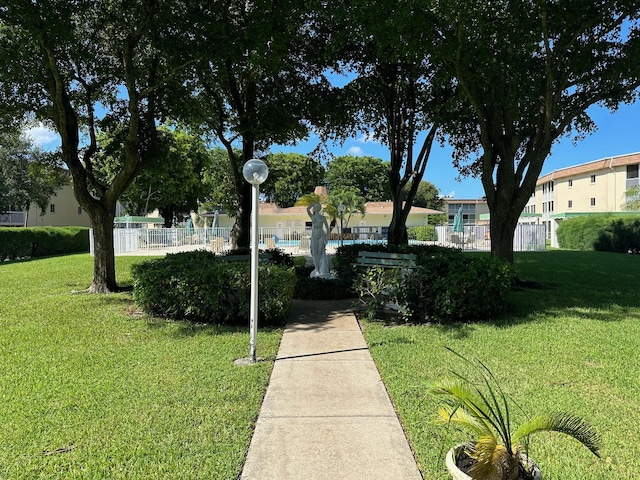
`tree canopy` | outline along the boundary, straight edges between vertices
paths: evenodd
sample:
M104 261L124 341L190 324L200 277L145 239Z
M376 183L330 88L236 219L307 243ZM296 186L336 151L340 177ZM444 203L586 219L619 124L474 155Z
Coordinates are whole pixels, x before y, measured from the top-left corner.
M378 160L361 159L369 176L347 185L348 176L337 173L341 161L329 166L328 177L331 188L356 188L366 200L392 199L394 207L389 232L390 243L407 242L405 219L425 173L430 150L437 133L454 145L454 162L463 174L480 175L491 214L492 254L513 261L513 232L554 142L565 134L586 135L595 127L586 110L596 103L612 108L637 98L640 75L640 0L562 0L533 2L458 0L431 2L380 0L333 2L301 0L271 0L210 2L134 0L45 0L34 2L11 0L0 6L0 122L3 129L32 118L54 125L62 140L61 155L73 180L75 197L91 218L96 245L92 291L116 290L112 232L116 201L144 168L160 157L156 124L169 117L213 137L225 150L229 168L221 174L230 181L235 195L227 195L229 212L236 214L235 243L246 247L249 241L250 186L241 177L242 164L251 158L262 155L275 143L284 144L305 138L313 127L324 138L344 138L361 131L389 146L389 162L385 164L388 190L381 186ZM123 125L121 166L106 182L95 168L98 132L115 123ZM288 166L278 166L290 182L281 188L283 205L308 188ZM329 71L345 74L346 86L332 87L326 79ZM352 178L361 177L357 161L351 158Z
M640 1L559 0L552 2L529 2L461 0L434 4L433 16L438 27L434 42L434 55L443 73L455 80L460 95L456 113L443 127L455 149L455 163L462 172L480 175L491 214L491 245L493 256L513 262L513 237L519 216L534 190L545 160L558 137L569 134L586 135L596 127L586 111L591 105L598 104L615 109L619 104L637 98L637 88L640 84Z
M203 180L204 172L209 169L211 162L211 155L201 136L193 136L185 131L164 126L159 129L153 168L143 170L124 191L119 200L129 215L145 215L157 209L165 221L165 226L170 227L178 217L188 216L189 212L197 210L200 201L204 199L207 193ZM102 132L99 136L100 154L96 161L105 171L105 176L112 175L120 169L124 160L123 144L121 140L122 129L118 128L116 132Z
M270 153L263 158L269 169L269 175L265 183L261 185L260 191L267 201L275 203L281 208L292 207L299 198L307 192L313 191L315 187L324 183L325 169L318 161L306 155L291 153Z
M364 197L366 201L386 201L390 199L388 176L389 164L381 159L369 156L357 156L347 155L333 158L327 163L326 178L326 182L329 188L330 193L341 189L352 188L358 192L358 195Z
M60 166L60 157L54 153L45 152L35 147L29 139L23 136L17 131L12 132L0 132L0 212L15 210L20 211L28 211L31 205L35 204L44 212L49 204L50 199L60 187L68 181L68 177Z
M311 119L321 104L321 93L329 85L321 74L322 54L311 28L317 5L306 0L259 0L252 2L230 0L201 4L198 17L204 20L197 25L189 50L200 58L194 65L192 78L186 84L189 96L180 100L181 117L213 134L227 151L231 176L238 201L232 241L238 246L248 246L251 203L251 189L240 173L245 162L267 150L274 143L284 144L307 137Z
M150 0L110 0L80 1L45 0L36 2L10 1L0 8L0 114L7 123L33 118L52 124L61 137L61 156L72 177L75 197L90 217L94 238L94 277L89 291L106 292L117 290L113 244L113 221L118 198L141 170L153 161L156 135L155 126L165 95L174 92L163 88L192 60L183 57L187 49L180 43L188 37L190 22L184 15L176 15L175 2L157 2ZM93 162L98 148L96 138L102 116L109 121L116 120L126 126L123 166L108 183L102 182Z
M333 30L346 30L345 34L336 36L330 42L339 57L338 69L354 77L340 92L345 106L345 115L337 117L338 121L327 128L340 138L353 134L354 130L370 132L373 137L389 147L390 158L387 173L388 194L394 205L387 241L396 244L407 243L406 221L414 195L424 174L438 126L437 114L449 97L439 85L447 85L447 81L439 82L430 57L434 29L430 5L425 2L381 0L370 1L358 0L347 4L335 2L328 21ZM423 142L414 149L418 134L426 132Z

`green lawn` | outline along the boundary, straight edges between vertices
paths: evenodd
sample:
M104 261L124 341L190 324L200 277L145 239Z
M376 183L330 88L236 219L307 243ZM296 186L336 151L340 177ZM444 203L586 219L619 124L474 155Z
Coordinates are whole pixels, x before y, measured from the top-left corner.
M499 323L446 326L389 327L369 322L364 329L372 353L403 423L425 478L436 480L449 478L443 460L447 449L460 437L445 426L436 423L436 403L426 394L429 383L462 367L459 360L445 350L446 345L465 355L479 358L487 364L509 394L527 411L534 413L558 410L568 410L589 420L601 434L603 441L602 458L598 459L575 441L557 434L538 434L532 440L532 455L542 468L545 480L615 480L640 478L640 291L639 286L640 256L587 252L552 251L544 253L516 253L516 266L521 278L540 283L544 287L514 292L513 299L517 305L512 314Z
M273 364L269 361L248 367L234 366L233 359L248 356L249 344L248 328L240 331L150 319L136 312L129 293L102 296L70 293L87 287L91 282L93 259L88 255L76 255L0 265L0 479L235 479L239 474ZM258 335L258 355L273 360L283 332L261 330ZM125 285L131 283L130 265L141 258L117 258L118 281Z
M88 287L92 273L92 259L87 255L77 255L0 265L0 479L132 479L235 479L240 470L273 364L267 361L251 367L235 367L232 360L248 355L248 332L150 319L136 312L128 293L103 296L70 293ZM435 402L425 394L429 383L461 365L443 347L484 360L521 407L534 412L564 409L588 418L603 436L602 459L597 459L571 439L542 434L534 438L532 454L543 469L544 479L614 480L640 478L640 445L637 438L640 421L640 307L637 276L640 271L640 256L555 251L515 255L520 278L540 283L542 287L514 292L514 313L498 323L447 326L389 327L372 323L365 325L365 336L403 422L426 479L448 479L442 458L456 436L435 422ZM274 359L282 331L258 331L258 355ZM116 259L120 284L130 284L130 266L141 258L124 257Z

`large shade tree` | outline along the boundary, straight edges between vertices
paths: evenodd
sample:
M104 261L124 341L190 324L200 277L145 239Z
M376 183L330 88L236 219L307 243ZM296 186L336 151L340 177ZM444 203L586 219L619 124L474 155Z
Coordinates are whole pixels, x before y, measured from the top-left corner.
M332 36L330 43L334 49L336 61L335 69L352 78L340 92L346 116L334 116L328 128L341 138L351 135L356 131L372 132L372 137L388 146L390 155L388 170L389 195L393 203L393 211L389 229L388 241L393 244L407 244L406 222L414 196L425 172L432 144L437 133L440 104L446 102L448 97L443 90L437 91L429 50L432 43L432 18L428 4L420 1L399 2L390 0L373 1L357 0L346 4L335 2L329 10L329 23L333 30L346 32Z
M365 198L366 201L386 201L390 199L388 171L389 173L389 163L379 158L368 156L359 156L347 155L333 158L327 163L326 180L330 192L345 188L355 188L359 195Z
M6 132L0 132L0 212L5 212L13 210L28 212L31 205L36 204L43 213L49 204L50 199L61 186L68 181L67 173L61 168L59 154L43 151L33 145L30 139L21 135L18 130ZM25 225L27 220L25 215Z
M73 1L49 0L26 2L14 0L0 6L0 103L3 120L30 117L50 122L60 135L62 158L72 176L75 197L90 217L94 238L94 264L93 281L89 290L95 292L109 292L117 289L113 244L113 222L118 198L144 166L152 161L155 146L156 120L161 89L167 79L180 71L180 64L190 62L182 57L179 34L183 26L175 23L184 17L174 15L173 1L159 2L152 0L77 0ZM126 124L122 167L109 182L102 181L94 170L94 160L98 147L96 138L100 111Z
M198 209L200 200L204 199L207 193L203 180L204 172L209 170L211 162L211 154L202 137L193 135L183 130L161 126L158 132L156 153L153 168L144 169L124 191L119 200L128 214L144 216L157 209L163 218L165 227L171 227L176 219L187 216L192 211ZM104 131L99 135L100 155L96 162L102 165L106 177L110 177L121 168L124 157L122 138L123 131L119 124L109 131Z
M491 216L490 232L492 256L513 262L513 238L519 216L533 192L544 163L556 139L567 134L584 135L596 128L586 110L595 103L615 109L620 103L636 99L640 76L640 0L613 0L498 1L457 0L433 4L433 21L439 25L435 44L436 56L450 76L455 78L460 94L460 108L454 122L444 126L454 147L456 164L464 173L480 174Z
M198 55L200 60L195 66L192 80L185 85L191 88L190 102L181 102L184 119L212 132L216 139L227 151L231 176L238 201L232 239L236 246L248 247L251 204L251 187L242 177L242 167L251 158L262 155L272 144L284 144L307 137L309 127L308 120L317 114L321 91L328 85L321 75L321 51L313 34L314 3L306 0L258 0L251 2L240 0L226 0L222 2L201 3L199 17L206 19L195 30L190 50ZM224 40L225 48L211 48L211 43L220 38Z
M269 169L269 176L259 190L266 200L276 203L279 207L284 208L293 206L299 198L319 185L324 181L325 171L320 162L309 156L295 153L270 153L264 159Z

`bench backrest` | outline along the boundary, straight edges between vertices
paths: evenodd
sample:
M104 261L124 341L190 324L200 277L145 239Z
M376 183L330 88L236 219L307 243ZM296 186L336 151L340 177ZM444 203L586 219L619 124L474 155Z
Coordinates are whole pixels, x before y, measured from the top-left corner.
M217 257L221 260L225 262L238 262L243 261L250 262L250 254L244 255L225 255ZM273 263L273 255L270 253L259 253L259 262Z
M415 254L407 254L397 253L379 252L361 251L358 252L357 265L362 266L402 267L411 267L415 266L416 256Z

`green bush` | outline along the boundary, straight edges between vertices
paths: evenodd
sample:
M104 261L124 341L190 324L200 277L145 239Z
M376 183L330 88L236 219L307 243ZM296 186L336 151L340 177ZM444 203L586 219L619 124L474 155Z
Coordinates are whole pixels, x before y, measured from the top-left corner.
M515 272L512 265L495 259L490 256L462 255L458 258L436 259L417 270L417 274L414 279L418 286L409 285L409 290L418 290L427 294L420 298L411 298L417 305L416 309L420 321L434 320L438 322L480 320L490 319L503 313L508 309L508 296L515 279ZM441 274L434 274L434 270L439 270Z
M11 260L22 258L32 258L85 252L89 252L89 240L88 227L43 227L9 228L0 227L0 261Z
M379 316L383 308L391 304L405 321L419 323L431 321L441 323L492 318L505 312L508 306L508 295L515 277L512 266L485 255L474 255L464 254L458 250L439 247L434 249L418 251L417 266L412 269L395 269L369 268L360 271L355 283L355 289L362 302L366 305L368 316L373 318Z
M260 253L269 253L271 256L271 260L274 264L279 265L283 265L289 267L294 267L294 257L290 254L287 253L282 250L277 248L272 248L274 249L259 250ZM248 247L243 247L241 248L234 249L224 253L219 256L234 255L250 255L252 250Z
M196 251L168 255L165 257L144 262L133 267L132 274L134 281L133 297L137 304L145 311L151 314L198 322L222 324L244 324L248 323L250 299L250 270L248 262L225 262L208 251ZM259 323L263 325L276 326L283 325L287 321L296 280L295 274L290 268L278 265L260 263L259 268Z
M599 215L579 217L565 220L560 224L557 230L557 237L560 248L575 250L592 250L617 252L640 251L640 216L624 216L608 214Z
M315 278L311 278L310 275L314 268L313 266L303 266L296 267L297 282L294 293L294 298L312 300L332 300L339 299L354 298L356 295L352 287L352 281L347 278L338 277L334 279Z
M423 241L437 241L438 239L436 230L434 225L427 225L425 226L419 226L411 227L407 228L408 237L410 240Z
M294 266L297 268L300 268L305 266L307 261L306 257L302 256L297 256L293 258L294 262Z

